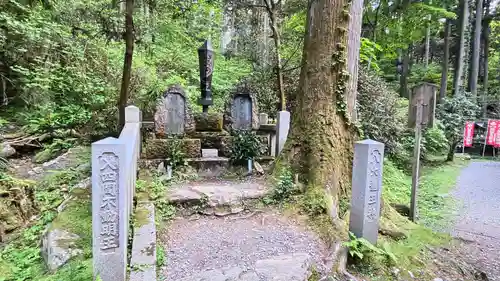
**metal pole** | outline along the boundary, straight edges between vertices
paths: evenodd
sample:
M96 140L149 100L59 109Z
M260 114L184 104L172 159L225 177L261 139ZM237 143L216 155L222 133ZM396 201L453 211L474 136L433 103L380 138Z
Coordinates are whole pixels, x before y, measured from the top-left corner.
M418 216L417 203L417 198L419 181L420 165L420 153L421 133L422 113L423 105L422 100L418 100L416 111L415 133L414 156L413 162L412 181L411 199L410 212L410 221L416 222Z
M487 142L488 135L489 131L489 125L488 123L490 122L487 122L487 130L485 136L484 144L483 146L482 157L486 156L485 155L485 150Z

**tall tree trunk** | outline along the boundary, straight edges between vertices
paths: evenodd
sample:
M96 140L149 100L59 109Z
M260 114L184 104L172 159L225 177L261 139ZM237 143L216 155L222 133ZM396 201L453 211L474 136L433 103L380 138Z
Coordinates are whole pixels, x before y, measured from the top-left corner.
M403 51L402 66L402 70L401 74L399 78L400 82L400 89L399 89L401 98L402 97L409 97L408 88L408 80L410 61L410 53L412 48L411 44L407 49Z
M488 78L489 80L488 73L489 52L490 34L490 20L486 20L482 23L484 23L483 32L484 47L483 48L484 55L483 66L484 71L483 80L483 90L482 97L483 95L482 107L483 117L485 118L487 117L488 93Z
M118 130L120 131L123 127L125 123L125 108L127 104L128 99L128 95L131 73L132 62L134 45L133 22L133 18L134 0L126 0L125 6L125 35L126 47L125 51L123 72L122 79L120 95L118 107L119 107L119 125Z
M356 121L357 117L357 111L355 107L357 95L358 72L361 31L363 11L363 0L353 0L350 9L350 16L348 37L347 58L347 64L349 75L349 79L347 85L346 101L347 105L347 111L351 113L350 117L352 121Z
M456 66L454 76L453 87L454 95L457 95L460 91L463 82L462 79L464 68L464 60L465 54L464 50L465 40L465 34L467 29L469 9L467 0L461 0L460 3L459 15L458 19L459 23L459 37L460 35L459 44L459 49L456 62Z
M429 62L430 44L430 27L428 24L426 31L425 46L424 63L426 70L428 67Z
M273 37L275 46L276 58L276 70L277 82L279 105L278 110L286 110L286 99L284 87L284 82L282 65L282 61L280 53L281 45L281 39L278 20L278 10L281 9L281 0L276 1L274 0L264 0L265 5L271 22L271 29L273 33Z
M349 18L345 14L345 10L349 10L349 0L310 0L308 10L301 71L298 90L292 109L292 121L289 136L279 160L277 167L288 165L300 176L300 180L306 183L308 192L317 191L324 192L327 211L333 219L338 219L338 208L339 196L349 188L351 178L353 142L355 135L353 127L348 125L346 116L350 113L338 106L337 102L342 103L346 92L346 86L348 81L347 70L347 31Z
M481 36L482 21L483 7L483 0L476 0L475 26L473 43L472 46L472 56L471 71L469 75L469 89L473 97L476 97L477 93L477 89L479 69L479 63L481 47L480 48Z
M449 62L450 44L451 22L448 18L445 23L444 42L444 56L442 64L441 86L440 89L439 102L442 102L445 97L446 97L447 89L448 76Z

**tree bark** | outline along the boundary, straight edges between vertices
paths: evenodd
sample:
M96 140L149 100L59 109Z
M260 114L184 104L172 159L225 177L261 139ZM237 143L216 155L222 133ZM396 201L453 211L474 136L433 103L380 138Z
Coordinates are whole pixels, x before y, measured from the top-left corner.
M118 131L121 131L125 123L125 108L127 104L128 100L128 90L130 82L132 62L134 45L133 22L133 18L134 0L126 0L125 6L125 36L126 46L125 51L123 72L122 79L120 95L118 107L119 107L119 124Z
M334 220L338 218L338 208L339 196L348 190L351 178L353 142L355 135L353 127L349 126L346 117L351 112L345 112L336 104L343 102L348 79L346 58L347 54L347 32L349 18L344 11L349 9L348 0L310 0L308 10L301 71L298 90L292 108L292 121L289 135L284 149L279 158L277 167L284 166L289 166L307 186L306 192L314 190L322 190L325 195L326 209Z
M459 94L463 82L462 79L464 68L464 58L465 54L464 50L465 40L465 33L467 28L468 22L468 4L467 0L461 0L460 3L460 10L459 8L460 13L458 18L459 24L459 32L460 36L459 43L459 49L457 57L453 85L454 96Z
M482 92L483 100L482 105L483 117L485 118L487 117L488 93L488 78L489 80L488 73L489 54L490 32L490 22L491 21L488 20L484 21L483 33L484 47L483 46L484 58L483 62L484 64L483 89L483 94Z
M282 61L280 53L281 45L281 39L278 20L278 10L281 6L281 0L274 2L276 0L264 0L265 5L271 22L271 29L273 33L273 37L276 51L276 71L278 92L279 106L278 111L286 110L286 99L284 87L284 82L282 65Z
M479 69L479 62L481 47L480 48L481 36L482 21L483 7L483 0L477 0L476 3L475 24L474 37L472 47L472 58L471 71L469 75L469 89L473 97L477 97L477 89Z
M441 103L446 96L447 90L448 75L449 63L450 44L451 22L448 18L445 23L444 44L444 56L442 64L442 68L441 85L440 89L439 102Z
M363 0L353 0L350 9L350 15L347 53L347 63L349 75L349 79L347 85L346 101L347 105L347 111L351 113L350 117L353 122L355 122L357 118L357 111L355 107L357 94L358 72L359 58L361 31L363 11Z
M405 50L403 50L402 67L402 72L399 78L400 82L400 96L403 97L409 97L408 86L409 64L410 66L410 54L412 46L411 45Z

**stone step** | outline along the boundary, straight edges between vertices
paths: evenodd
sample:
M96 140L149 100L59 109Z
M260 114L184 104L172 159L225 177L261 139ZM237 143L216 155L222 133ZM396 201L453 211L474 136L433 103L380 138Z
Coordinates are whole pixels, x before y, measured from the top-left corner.
M281 281L307 281L311 274L311 270L312 260L310 255L306 253L291 253L293 254L288 254L271 257L270 258L256 261L252 267L248 268L244 266L239 266L227 267L199 272L191 276L180 279L179 281L202 281L206 280L217 281L224 281L228 280L239 281L262 281L266 280Z
M202 158L206 159L207 158L215 158L219 157L218 154L218 149L208 149L202 148Z
M167 197L172 204L188 207L199 206L203 207L198 212L208 215L212 215L223 216L231 214L235 214L245 210L245 203L249 201L265 197L268 193L268 188L262 183L252 181L246 182L233 182L216 181L212 182L191 183L177 186L167 191Z

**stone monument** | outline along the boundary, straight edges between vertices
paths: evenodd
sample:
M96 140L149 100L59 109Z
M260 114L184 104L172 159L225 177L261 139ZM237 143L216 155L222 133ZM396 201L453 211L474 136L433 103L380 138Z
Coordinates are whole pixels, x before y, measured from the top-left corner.
M183 135L194 131L194 119L184 91L180 86L176 85L177 86L170 87L161 97L158 102L154 116L155 128L156 135L161 136L168 136Z
M373 244L377 243L378 233L382 187L382 177L384 153L384 144L371 140L364 140L355 143L352 179L352 191L350 221L349 229L357 238L364 238Z
M259 127L259 118L257 101L255 93L247 83L243 81L233 92L226 106L226 110L224 116L224 127L227 131L236 130L257 130Z

